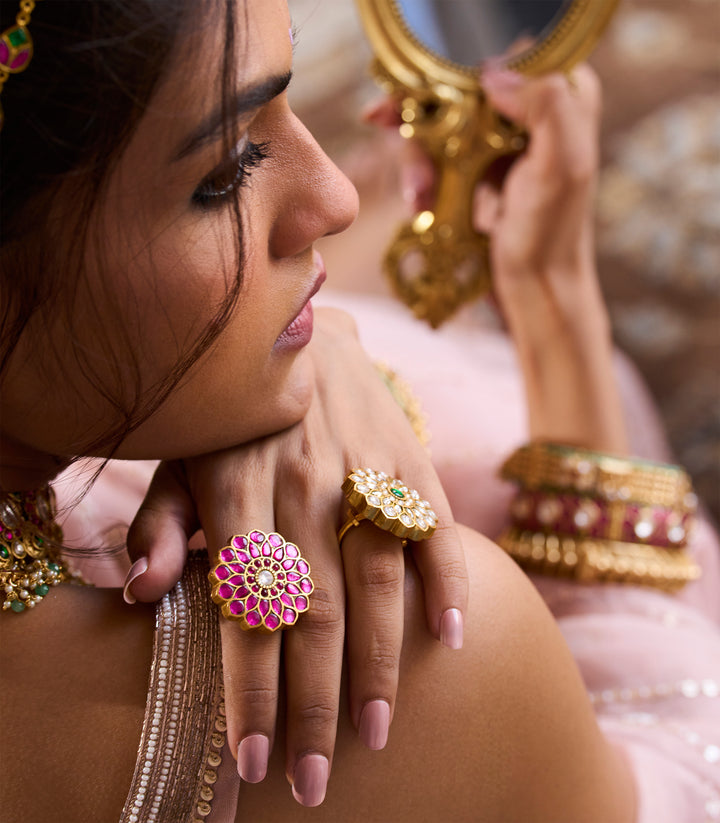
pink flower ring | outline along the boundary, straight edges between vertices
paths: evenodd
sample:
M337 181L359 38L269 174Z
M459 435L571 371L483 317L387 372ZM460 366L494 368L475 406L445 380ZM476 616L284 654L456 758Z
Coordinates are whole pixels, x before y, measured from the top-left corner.
M214 602L219 605L225 618L238 621L244 630L255 629L267 633L294 625L300 614L308 610L310 596L314 589L314 584L310 576L310 567L295 544L288 542L278 533L266 534L255 529L246 535L234 535L219 554L219 561L208 574L212 585L211 596Z

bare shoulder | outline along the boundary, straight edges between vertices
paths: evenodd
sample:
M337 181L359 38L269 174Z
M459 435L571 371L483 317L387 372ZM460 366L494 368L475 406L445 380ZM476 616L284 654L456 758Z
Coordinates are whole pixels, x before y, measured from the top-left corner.
M5 818L41 823L65 823L69 820L117 820L132 776L144 712L152 645L154 607L125 605L118 591L60 585L33 612L0 616L0 683L4 698L1 702L0 718L6 755L0 775L0 791ZM37 791L28 792L28 775L33 775Z
M237 818L264 821L391 821L395 823L427 821L526 821L556 823L627 823L633 818L633 791L628 769L600 734L577 668L557 626L531 582L495 544L469 530L462 530L470 577L471 594L463 650L451 652L427 634L419 580L412 574L408 575L406 621L398 698L387 747L381 752L370 752L361 745L347 714L347 698L343 696L337 746L325 803L315 809L302 809L293 802L284 776L283 739L275 740L271 772L263 784L242 786ZM268 807L267 797L274 797L272 812Z

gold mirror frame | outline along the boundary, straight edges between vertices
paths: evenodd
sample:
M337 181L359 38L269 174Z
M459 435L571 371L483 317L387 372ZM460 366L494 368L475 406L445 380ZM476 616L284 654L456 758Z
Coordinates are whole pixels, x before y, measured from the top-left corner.
M522 151L527 141L522 131L488 107L476 69L450 61L426 47L409 28L396 0L355 0L363 25L375 55L371 71L384 92L400 101L402 124L399 131L405 138L416 138L422 143L437 167L438 179L434 210L417 213L412 220L400 227L385 256L384 269L398 297L410 307L415 315L437 328L463 305L490 290L489 238L472 227L472 202L476 183L496 159ZM530 75L569 70L590 53L614 12L619 0L571 0L569 7L539 42L508 59L507 67Z

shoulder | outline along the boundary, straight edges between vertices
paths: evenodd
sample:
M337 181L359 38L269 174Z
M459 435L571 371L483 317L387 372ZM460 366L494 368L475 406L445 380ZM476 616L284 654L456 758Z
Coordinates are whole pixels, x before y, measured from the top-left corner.
M132 776L144 713L152 644L154 607L125 605L118 590L61 586L51 592L35 610L19 615L0 614L0 686L4 695L0 715L6 752L12 752L0 774L0 794L7 819L20 819L29 823L65 823L69 820L111 820L119 817ZM27 775L42 775L43 791L28 793Z

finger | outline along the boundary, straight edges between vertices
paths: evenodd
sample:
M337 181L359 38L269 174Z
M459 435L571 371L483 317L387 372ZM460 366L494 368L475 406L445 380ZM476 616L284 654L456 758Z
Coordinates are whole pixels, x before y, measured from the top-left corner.
M280 631L265 635L256 630L244 631L238 622L221 618L221 631L228 744L232 752L236 754L238 774L247 782L259 782L265 777L276 728L281 642ZM197 493L200 518L206 535L211 558L215 558L222 547L227 546L233 535L261 531L267 534L275 531L272 492L272 479L260 470L252 478L244 477L244 488L252 488L253 495L240 495L238 478L234 476L222 483L215 478L214 493L207 491Z
M256 630L244 631L235 622L221 618L221 633L228 743L230 750L236 754L238 775L247 782L254 783L262 781L266 775L269 756L275 737L280 665L281 637L278 632L272 635L260 634Z
M296 800L304 806L318 806L324 798L334 750L337 729L345 632L345 598L341 559L338 552L334 529L338 500L329 496L327 500L308 501L296 510L297 500L278 506L278 519L282 508L283 520L294 524L293 532L304 556L310 560L312 578L315 586L308 611L300 616L297 625L284 632L284 663L287 695L286 773Z
M467 610L468 588L467 571L462 546L448 509L445 513L438 512L439 522L436 531L430 539L412 545L413 557L423 580L427 619L432 632L446 647L457 650L463 647L464 616Z
M383 128L391 128L398 127L402 122L400 108L397 101L390 97L385 96L368 104L363 110L361 114L361 118L363 122Z
M473 212L473 225L476 231L492 235L500 212L501 199L498 190L488 183L481 183L476 188L474 193Z
M349 671L349 693L351 718L364 744L372 749L383 749L386 743L396 700L403 635L404 593L404 559L401 539L366 522L348 531L343 540L342 551L347 583L347 640Z
M428 626L432 634L445 645L458 650L462 645L464 616L467 610L468 588L468 578L463 547L454 527L454 518L447 498L437 475L432 467L424 464L400 466L400 478L417 492L420 498L426 500L437 516L437 528L430 539L410 543L409 547L414 561L422 578Z
M596 135L601 105L600 87L596 76L589 67L582 65L573 70L573 83L559 73L536 78L527 78L515 72L491 68L483 73L481 82L489 97L491 104L503 114L531 132L530 152L547 172L557 174L561 178L582 178L594 175L596 164Z
M435 188L437 175L432 161L427 153L416 140L406 141L406 146L403 153L401 171L401 187L403 198L410 208L415 212L432 209L435 201Z
M428 154L416 140L408 140L403 151L400 175L400 182L403 199L413 212L432 209L435 199L436 171ZM390 97L385 97L370 104L362 113L362 121L387 129L395 129L403 123L399 102Z
M146 495L128 531L127 542L128 553L134 562L126 578L123 595L127 603L156 601L174 586L180 578L186 561L188 538L198 530L198 522L193 501L185 484L179 465L162 462L156 471Z

